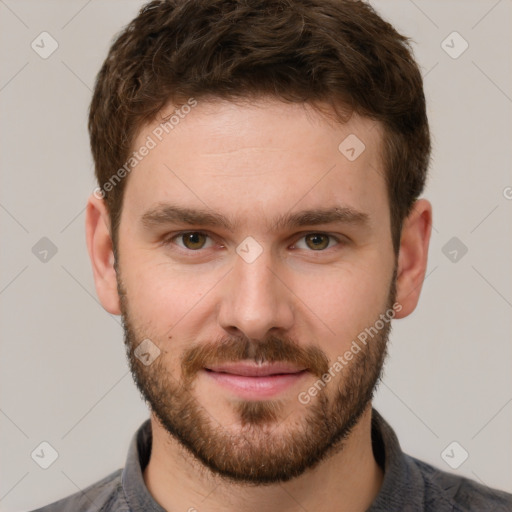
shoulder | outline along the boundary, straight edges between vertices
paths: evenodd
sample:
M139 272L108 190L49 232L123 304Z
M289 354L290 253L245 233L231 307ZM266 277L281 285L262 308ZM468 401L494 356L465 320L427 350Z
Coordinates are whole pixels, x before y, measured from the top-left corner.
M452 505L454 512L470 511L487 512L512 512L512 494L485 486L473 480L454 474L443 471L427 463L410 456L406 455L410 462L414 464L422 474L425 484L425 500L440 498L447 504Z
M99 481L76 493L58 501L33 511L35 512L105 512L113 510L120 511L126 510L128 512L129 509L124 498L121 481L122 469L119 469Z

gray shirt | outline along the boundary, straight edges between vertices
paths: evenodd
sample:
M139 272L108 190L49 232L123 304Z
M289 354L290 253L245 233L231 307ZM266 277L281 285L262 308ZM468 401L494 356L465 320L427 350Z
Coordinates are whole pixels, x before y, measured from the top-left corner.
M372 440L375 459L384 471L384 480L378 496L367 512L460 512L464 511L487 512L512 512L512 494L489 488L469 479L445 472L403 453L393 429L374 408L372 414ZM132 439L124 469L120 469L80 492L33 512L106 512L111 511L122 512L166 512L163 508L156 503L145 485L143 478L143 471L149 461L152 440L151 425L149 419L141 425Z

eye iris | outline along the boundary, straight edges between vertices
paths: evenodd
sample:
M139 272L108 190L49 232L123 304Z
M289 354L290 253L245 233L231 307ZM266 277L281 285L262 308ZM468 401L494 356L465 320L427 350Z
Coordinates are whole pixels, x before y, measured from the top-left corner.
M205 243L206 239L205 235L201 233L196 232L192 232L182 235L182 239L185 246L190 249L199 249L203 247Z
M321 234L306 235L306 242L308 246L312 249L316 250L320 249L324 249L328 246L329 240L328 236Z

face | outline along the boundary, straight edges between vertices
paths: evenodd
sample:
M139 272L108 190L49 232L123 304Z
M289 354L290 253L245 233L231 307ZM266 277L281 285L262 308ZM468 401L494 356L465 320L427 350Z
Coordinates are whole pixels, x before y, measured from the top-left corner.
M131 370L138 386L161 425L209 469L228 478L258 484L285 481L300 474L337 450L368 406L383 363L390 324L395 298L395 256L392 248L389 209L380 148L382 132L374 122L354 115L347 124L334 124L309 107L270 100L244 105L222 101L198 103L160 142L153 134L158 121L141 129L133 147L142 147L151 136L157 143L132 171L126 183L118 240L117 278Z

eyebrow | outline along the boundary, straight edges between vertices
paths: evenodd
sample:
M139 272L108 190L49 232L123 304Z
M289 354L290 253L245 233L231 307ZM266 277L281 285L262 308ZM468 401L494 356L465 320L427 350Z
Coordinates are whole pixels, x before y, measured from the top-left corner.
M166 224L174 224L199 225L207 227L220 227L232 232L238 227L239 221L208 209L197 209L168 204L160 204L142 215L142 222L145 227L150 228ZM367 226L369 222L369 215L347 206L343 207L336 206L329 208L320 208L304 210L299 212L280 215L270 223L270 231L277 231L285 229L334 223L338 223Z

